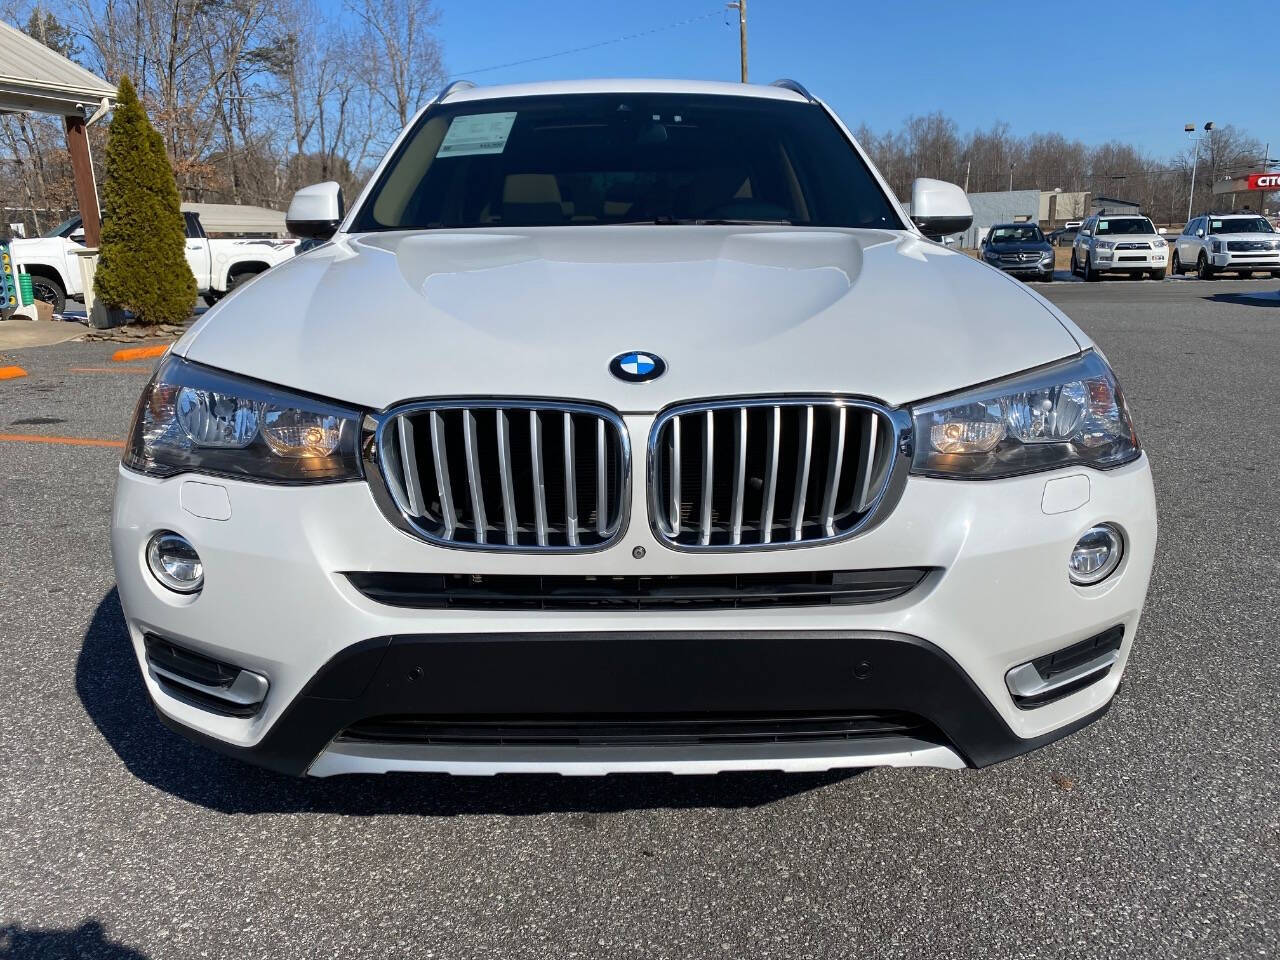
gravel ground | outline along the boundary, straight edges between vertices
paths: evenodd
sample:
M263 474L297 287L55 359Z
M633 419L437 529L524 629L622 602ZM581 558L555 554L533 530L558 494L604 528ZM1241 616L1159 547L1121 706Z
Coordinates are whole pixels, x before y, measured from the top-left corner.
M1162 524L1160 549L1142 632L1117 704L1103 721L1037 753L982 771L879 770L855 775L454 779L430 776L288 781L207 753L163 729L153 717L127 644L113 585L105 530L118 449L0 443L0 957L736 957L1067 957L1186 958L1271 956L1280 930L1276 909L1280 878L1280 738L1275 660L1280 548L1273 487L1280 446L1270 407L1280 392L1280 308L1243 303L1242 293L1275 289L1276 283L1118 282L1039 286L1101 342L1124 382L1155 469ZM109 367L110 344L68 344L20 353L30 378L0 384L0 432L119 439L144 376L70 371Z

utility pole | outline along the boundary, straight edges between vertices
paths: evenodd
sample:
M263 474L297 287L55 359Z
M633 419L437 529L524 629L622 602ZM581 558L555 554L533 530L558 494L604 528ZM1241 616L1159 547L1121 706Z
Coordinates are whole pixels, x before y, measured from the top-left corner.
M729 9L735 9L739 12L740 52L741 83L748 83L747 22L747 0L734 0L726 5Z

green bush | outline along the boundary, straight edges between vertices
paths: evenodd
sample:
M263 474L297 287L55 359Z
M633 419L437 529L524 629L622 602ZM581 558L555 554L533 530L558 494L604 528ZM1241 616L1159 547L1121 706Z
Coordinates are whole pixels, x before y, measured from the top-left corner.
M95 293L108 307L130 311L141 324L184 323L192 314L197 291L194 277L185 256L185 230L175 179L160 136L150 124L129 78L121 80L105 153L105 177L102 189L103 215L99 260L95 277Z

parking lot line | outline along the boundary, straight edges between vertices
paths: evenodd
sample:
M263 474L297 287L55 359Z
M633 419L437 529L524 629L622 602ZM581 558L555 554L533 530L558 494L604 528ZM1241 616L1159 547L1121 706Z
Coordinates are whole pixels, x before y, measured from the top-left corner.
M115 362L125 362L162 356L169 348L170 344L166 343L143 347L127 348L116 351L111 358Z
M0 380L14 379L27 376L27 372L23 368L16 366L0 366Z
M95 447L123 448L124 444L122 441L93 438L85 438L52 436L33 434L0 434L0 442L15 442Z

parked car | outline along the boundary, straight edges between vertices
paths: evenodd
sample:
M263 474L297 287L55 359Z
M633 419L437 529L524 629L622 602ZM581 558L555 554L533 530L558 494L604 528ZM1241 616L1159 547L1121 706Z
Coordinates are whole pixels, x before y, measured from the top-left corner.
M293 238L267 237L245 238L208 238L197 213L186 210L183 214L187 238L185 254L196 280L199 293L209 302L214 302L248 279L293 256L299 241ZM74 216L39 238L13 240L11 247L14 260L31 274L35 298L52 304L56 313L64 311L67 297L81 298L84 292L77 250L84 247L84 233L81 217Z
M1021 278L1036 279L1048 282L1053 280L1054 270L1054 250L1038 226L1032 223L1009 223L993 225L982 242L981 250L984 261L997 268Z
M1074 226L1069 224L1061 228L1050 233L1046 237L1050 244L1056 247L1064 247L1072 245L1078 233L1079 225L1078 223Z
M887 765L985 766L1080 730L1108 709L1132 646L1152 566L1157 527L1151 475L1114 372L1089 337L1050 303L932 239L964 231L973 215L960 187L924 178L913 183L911 221L839 118L794 81L768 87L655 79L447 88L406 126L347 215L334 182L300 190L288 212L292 232L331 241L280 266L205 313L163 360L140 400L118 477L110 534L122 607L147 691L165 723L216 750L292 774L443 770L451 773L790 770Z
M1147 217L1136 215L1102 215L1090 216L1083 223L1073 244L1070 268L1073 276L1082 274L1087 281L1097 281L1104 273L1122 273L1138 280L1148 274L1155 280L1165 279L1167 268L1168 244Z
M1280 236L1264 217L1254 214L1217 214L1197 217L1191 220L1174 242L1172 269L1177 276L1193 268L1200 279L1211 280L1223 271L1233 271L1246 280L1256 272L1270 272L1273 277L1280 278Z

